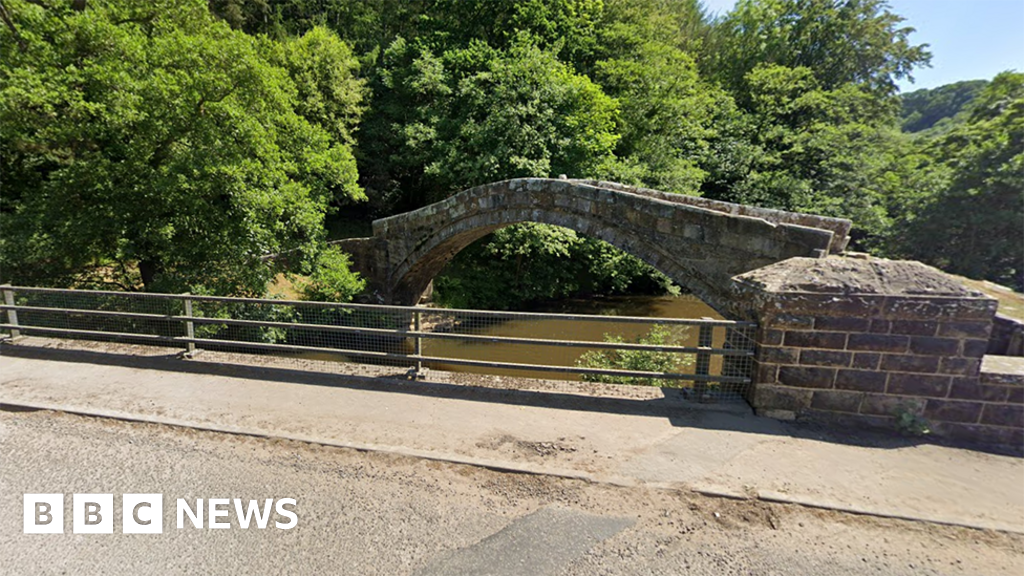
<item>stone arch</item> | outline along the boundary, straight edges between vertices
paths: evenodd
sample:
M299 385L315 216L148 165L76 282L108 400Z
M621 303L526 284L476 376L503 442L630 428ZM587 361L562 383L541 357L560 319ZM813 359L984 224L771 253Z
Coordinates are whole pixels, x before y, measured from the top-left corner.
M731 277L794 256L822 257L845 246L850 221L776 211L627 187L612 183L572 180L516 179L468 189L445 200L414 211L374 221L372 237L338 242L342 249L353 254L355 268L364 273L383 301L398 304L415 304L431 280L460 250L492 231L515 223L532 222L561 226L604 241L643 260L724 313L729 309Z
M667 250L618 226L583 217L569 218L560 213L539 209L531 211L528 219L513 211L501 210L488 213L486 217L459 220L444 227L431 236L427 242L407 256L394 270L393 298L396 302L411 303L417 302L430 283L458 253L474 242L490 233L510 225L527 222L560 226L606 242L642 260L717 308L713 301L715 292L699 269L682 269Z

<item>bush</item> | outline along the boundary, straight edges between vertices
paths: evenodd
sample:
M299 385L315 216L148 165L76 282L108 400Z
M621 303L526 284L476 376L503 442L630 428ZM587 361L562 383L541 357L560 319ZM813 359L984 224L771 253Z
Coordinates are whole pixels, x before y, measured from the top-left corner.
M695 355L642 350L594 350L582 354L575 364L580 367L655 372L680 372L695 363ZM680 387L681 381L652 378L585 374L583 381L622 384L631 384L668 387ZM677 338L673 337L673 330L663 326L654 326L647 335L636 338L635 343L653 345L676 345ZM604 334L604 342L623 343L623 337Z
M366 283L357 273L350 270L351 261L349 256L336 247L332 246L323 251L318 257L315 268L308 281L301 288L302 297L306 300L328 302L348 302L365 289Z

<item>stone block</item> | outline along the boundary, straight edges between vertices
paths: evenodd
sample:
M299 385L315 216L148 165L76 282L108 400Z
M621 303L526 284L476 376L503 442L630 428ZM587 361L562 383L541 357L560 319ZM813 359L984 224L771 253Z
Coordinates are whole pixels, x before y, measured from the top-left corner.
M842 350L846 344L847 334L839 332L819 332L797 331L787 331L783 341L784 345L803 348L812 348L835 349Z
M973 358L980 358L984 356L987 351L988 345L988 340L975 340L971 339L962 341L962 347L961 356Z
M808 390L779 386L758 385L754 392L753 405L759 412L763 410L787 410L799 412L806 408L810 405L813 392Z
M860 369L875 370L879 367L882 354L876 353L865 353L859 352L854 354L853 360L851 364L852 368Z
M883 394L866 394L862 400L859 411L863 414L886 416L895 416L902 412L906 412L919 415L923 413L926 401L918 398L908 398Z
M869 331L871 325L871 321L865 318L853 317L829 317L818 317L814 319L814 328L817 330L850 332L865 332Z
M801 415L801 419L822 423L833 429L865 429L888 430L893 429L894 417L887 415L870 415L862 413L851 413L809 409Z
M860 392L843 391L833 390L819 390L814 392L811 403L811 407L815 409L839 412L844 412L857 413L864 394Z
M1019 404L1024 404L1024 388L1018 387L1011 387L1009 390L1007 400L1008 403Z
M891 324L890 334L897 334L919 336L935 336L938 327L938 323L934 321L894 320Z
M936 335L942 337L965 338L988 339L992 328L992 322L960 322L953 321L940 323Z
M762 328L758 336L758 340L759 344L767 346L778 346L782 344L784 334L784 330L770 329Z
M838 370L835 381L835 388L839 389L881 393L885 391L888 374L884 372L865 370Z
M938 436L959 442L982 445L1011 447L1014 453L1019 453L1024 443L1024 429L993 426L986 425L945 422L936 422L932 428L933 433Z
M940 359L939 372L953 375L976 376L980 373L981 360L977 358L944 357Z
M846 349L858 351L899 352L905 352L908 348L910 337L901 335L863 334L850 334Z
M891 319L905 319L910 320L929 319L965 321L976 320L989 320L994 315L997 303L993 300L983 298L931 297L905 296L892 296L887 298L881 309L881 315Z
M796 314L833 317L850 316L862 318L877 316L883 299L875 296L858 296L827 294L787 293L778 295L777 301L781 308Z
M757 361L755 361L754 372L756 384L773 384L777 382L777 377L779 366L775 364Z
M915 354L945 356L954 356L959 352L961 340L950 338L927 337L915 336L910 339L909 351Z
M924 413L924 417L930 420L951 422L972 423L977 422L982 411L983 404L979 402L975 402L955 400L949 400L929 399L926 404Z
M758 348L758 359L763 362L778 364L797 364L799 356L799 349L784 347L772 347L762 346Z
M881 319L875 319L871 321L868 332L876 334L890 334L892 327L892 321Z
M1008 397L1009 388L1004 386L998 386L983 384L979 382L976 378L953 378L949 397L954 399L973 400L1002 403L1007 401Z
M986 424L1019 428L1024 428L1024 405L998 404L985 404L981 417L981 423Z
M796 418L796 412L789 410L766 409L764 410L757 410L756 413L758 416L785 421L794 421Z
M778 381L783 385L802 388L832 388L836 370L829 368L795 366L783 366L779 368L778 377Z
M840 367L848 367L851 362L853 354L849 352L842 351L811 349L802 349L799 353L799 361L800 365L817 366Z
M803 316L788 314L781 314L774 317L769 323L772 328L796 330L811 330L814 326L815 318L808 316Z
M891 394L935 398L945 398L949 393L951 377L945 376L925 375L906 373L891 373L888 378L887 393Z
M906 354L885 354L882 359L880 366L881 370L890 371L924 373L934 373L938 370L939 362L939 358L934 356L922 356Z

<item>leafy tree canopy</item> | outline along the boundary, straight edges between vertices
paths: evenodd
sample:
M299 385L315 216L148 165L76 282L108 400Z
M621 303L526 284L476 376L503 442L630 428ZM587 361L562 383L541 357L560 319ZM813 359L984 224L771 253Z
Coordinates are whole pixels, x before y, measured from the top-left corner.
M896 253L930 263L949 271L975 278L986 279L1024 290L1024 146L1024 74L1006 72L999 75L979 93L969 108L968 120L943 136L924 143L922 152L938 164L932 169L948 179L938 192L921 198L901 215L901 224L894 228L895 245L891 248Z
M425 46L398 40L386 51L375 91L380 99L366 123L363 156L377 159L377 172L369 174L371 188L381 195L376 200L406 208L441 199L473 185L514 177L595 174L610 159L618 136L614 133L618 104L586 77L575 73L552 54L537 47L530 36L523 34L505 51L474 41L467 48L450 50L438 56ZM397 191L414 192L415 197L398 198Z
M982 89L989 83L985 79L952 83L932 89L923 89L901 95L901 123L903 131L915 133L937 128L949 127L966 119L962 113L966 113L968 106Z
M4 176L0 259L6 280L28 283L103 285L173 291L196 290L242 294L262 293L273 268L262 261L264 255L294 249L313 254L321 244L323 215L330 201L362 197L348 141L359 98L350 55L323 29L279 48L262 43L215 20L201 0L92 0L84 10L74 10L67 2L4 2L21 41L13 41L10 27L0 32L0 154ZM297 57L313 45L330 49L300 63ZM286 68L273 65L278 58Z
M830 90L852 82L879 97L893 96L897 90L896 81L910 76L915 67L928 64L930 55L925 46L913 46L908 38L914 29L900 25L904 19L890 11L886 0L740 0L734 9L717 23L704 69L706 73L718 79L742 98L746 91L748 74L759 65L772 64L792 68L805 67L812 70L823 89Z

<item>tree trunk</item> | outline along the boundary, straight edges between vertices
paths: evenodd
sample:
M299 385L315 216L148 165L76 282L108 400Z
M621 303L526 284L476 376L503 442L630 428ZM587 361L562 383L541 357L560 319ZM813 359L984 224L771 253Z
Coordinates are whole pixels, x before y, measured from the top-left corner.
M160 271L160 266L158 262L154 260L144 259L139 262L139 269L144 287L147 291L150 289L154 281L155 275Z

